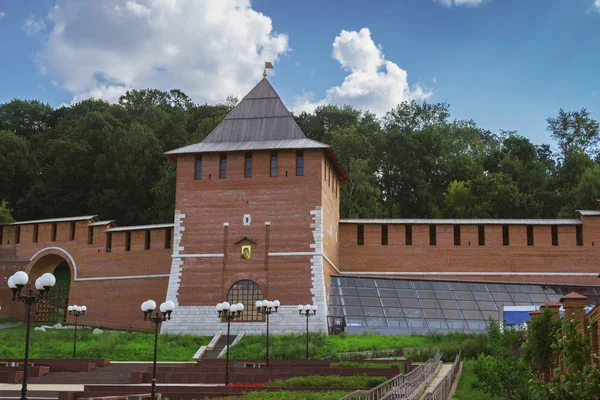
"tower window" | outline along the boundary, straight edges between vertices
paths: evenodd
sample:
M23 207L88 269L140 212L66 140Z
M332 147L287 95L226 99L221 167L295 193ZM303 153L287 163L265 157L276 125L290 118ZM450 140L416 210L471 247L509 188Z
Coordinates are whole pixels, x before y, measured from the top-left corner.
M502 228L503 242L503 246L508 246L510 245L509 226L510 225L503 225Z
M527 245L529 246L533 246L534 244L534 230L532 225L528 225L527 228Z
M381 244L384 245L388 245L388 225L386 224L382 225L381 226Z
M51 234L51 241L56 241L57 229L57 223L52 223Z
M18 226L16 227L15 238L15 244L20 244L20 226Z
M88 244L93 244L94 238L94 228L92 227L88 227Z
M220 179L224 179L226 178L227 168L227 156L225 153L221 153L220 156L220 168L219 177Z
M125 235L125 251L130 251L131 249L131 232L126 232Z
M200 180L202 176L202 154L196 154L195 159L195 178L196 180Z
M37 243L38 242L39 226L38 224L34 224L33 229L33 243Z
M461 240L460 225L454 225L454 245L456 246L460 246L461 244Z
M409 246L412 245L412 225L405 225L405 245Z
M250 152L246 152L245 155L245 161L244 178L248 178L252 177L252 153Z
M430 245L434 246L435 245L437 244L436 225L429 225L429 231L430 241Z
M298 150L296 156L296 176L303 176L304 174L304 159L303 152L302 150Z
M551 226L551 234L552 246L557 246L559 245L558 234L558 228L556 225L552 225L554 226Z
M3 244L3 226L0 226L0 246L4 245Z
M577 246L583 246L583 236L582 225L576 225L576 242Z
M358 224L357 227L357 245L364 245L364 225L362 224Z
M106 235L106 246L105 248L106 252L111 252L112 246L112 234L111 232L107 232Z
M151 232L150 230L146 230L145 233L145 250L150 250L151 240Z
M71 222L70 227L70 239L71 241L75 240L75 236L76 224L75 222Z
M478 225L478 242L479 246L484 246L485 244L485 225Z
M275 178L278 174L278 156L277 152L271 152L270 157L270 176Z
M170 249L171 247L172 236L171 233L171 229L166 229L165 232L165 246L164 244L165 249Z

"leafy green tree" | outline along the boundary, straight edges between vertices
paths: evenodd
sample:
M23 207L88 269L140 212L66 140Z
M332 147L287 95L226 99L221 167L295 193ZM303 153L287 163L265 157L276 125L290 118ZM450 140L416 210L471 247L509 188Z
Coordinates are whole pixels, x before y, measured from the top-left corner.
M51 127L52 116L53 110L49 105L36 100L24 100L14 99L11 102L0 104L0 130L6 130L11 132L18 136L28 139L38 134L47 130Z
M556 356L553 344L556 339L556 335L560 327L560 322L558 318L549 307L542 307L542 314L531 320L528 325L529 338L525 348L524 356L528 363L533 374L540 379L544 379L555 366Z
M577 150L587 152L591 147L597 143L599 135L599 124L591 118L589 113L584 107L579 111L565 111L561 108L556 118L551 117L546 120L548 124L547 129L558 144L561 149L563 157L567 157L573 150Z
M15 222L15 221L11 214L11 210L8 207L8 202L3 200L4 201L0 201L0 223L10 223Z

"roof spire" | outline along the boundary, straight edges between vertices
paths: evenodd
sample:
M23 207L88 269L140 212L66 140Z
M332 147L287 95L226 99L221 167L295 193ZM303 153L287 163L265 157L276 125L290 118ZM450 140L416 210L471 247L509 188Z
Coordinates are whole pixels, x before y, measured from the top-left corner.
M267 69L273 69L273 67L272 62L265 61L264 71L263 74L263 78L267 79Z

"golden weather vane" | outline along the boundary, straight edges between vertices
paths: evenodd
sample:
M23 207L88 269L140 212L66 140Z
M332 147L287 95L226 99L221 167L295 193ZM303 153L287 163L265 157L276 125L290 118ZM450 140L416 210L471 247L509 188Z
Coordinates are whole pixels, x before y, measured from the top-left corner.
M266 78L267 78L267 69L274 69L272 62L270 62L266 61L264 67L263 77Z

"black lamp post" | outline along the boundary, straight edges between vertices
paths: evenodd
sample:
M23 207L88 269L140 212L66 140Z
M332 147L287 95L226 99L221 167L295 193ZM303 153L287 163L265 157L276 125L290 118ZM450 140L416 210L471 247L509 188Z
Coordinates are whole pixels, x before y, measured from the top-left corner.
M153 360L153 375L151 387L151 400L156 400L156 375L157 353L157 348L158 328L161 324L161 323L171 319L171 312L175 309L175 305L172 301L168 301L160 305L160 313L156 312L154 316L152 314L156 308L156 304L153 300L149 300L141 304L141 308L144 313L144 321L152 321L155 325L154 357Z
M227 322L227 340L226 361L225 380L225 384L228 385L229 383L229 349L230 345L229 341L230 331L230 324L233 319L240 319L241 313L244 309L244 305L241 303L231 305L227 302L223 302L216 305L216 309L218 313L219 318L225 319Z
M69 305L67 309L69 315L74 315L75 317L74 343L73 352L73 358L77 357L76 356L76 346L77 336L78 318L83 315L84 315L87 308L86 306Z
M37 294L34 294L32 289L29 289L28 294L22 294L22 290L29 281L28 275L22 271L18 271L8 279L8 285L12 292L12 300L21 302L27 305L27 324L24 363L24 373L21 394L21 400L27 400L27 394L28 363L29 353L30 326L31 314L31 305L44 301L47 297L49 291L56 284L56 278L51 273L46 273L36 280L35 287L37 290Z
M306 318L306 360L310 359L309 358L309 332L308 325L309 317L315 315L318 309L317 305L312 305L308 304L304 306L299 304L297 308L299 312L299 315L307 317Z
M269 365L269 315L273 314L278 312L278 307L280 306L280 302L277 300L273 301L264 300L260 301L257 301L255 305L256 305L258 313L266 315L266 367L270 366Z

